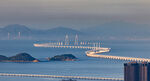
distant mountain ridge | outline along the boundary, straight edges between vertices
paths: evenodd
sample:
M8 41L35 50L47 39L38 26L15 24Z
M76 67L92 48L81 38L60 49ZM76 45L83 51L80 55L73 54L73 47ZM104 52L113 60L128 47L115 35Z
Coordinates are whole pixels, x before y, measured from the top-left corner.
M11 25L9 25L3 28L0 28L0 37L4 39L8 39L8 33L11 40L12 39L19 39L19 32L20 34L20 39L36 39L40 38L43 39L41 38L46 39L47 37L47 40L49 36L51 38L54 37L63 37L61 36L65 37L66 34L70 35L83 34L83 33L77 30L71 29L72 28L59 27L45 30L35 29L30 29L27 27L23 25L15 24Z
M39 62L39 60L33 57L27 53L20 53L18 54L14 55L16 56L7 57L3 55L0 55L0 62Z
M67 34L71 35L70 34L76 35L74 34L84 34L82 32L69 28L62 27L58 27L56 28L55 28L47 30L47 32L59 34L65 34L63 33Z
M125 40L134 40L138 39L143 40L150 40L150 26L141 24L137 24L122 22L112 22L108 23L102 24L96 27L86 28L88 29L82 29L81 31L69 28L63 27L58 27L50 29L45 30L35 29L30 29L29 27L22 25L16 24L5 26L7 27L0 28L0 40L11 38L9 39L29 39L45 40L49 39L52 40L64 40L66 34L70 35L69 36L69 39L73 38L73 41L76 34L78 35L80 40L99 40L118 40L118 39ZM20 37L22 38L19 38L19 31L20 33ZM8 33L10 34L8 37Z

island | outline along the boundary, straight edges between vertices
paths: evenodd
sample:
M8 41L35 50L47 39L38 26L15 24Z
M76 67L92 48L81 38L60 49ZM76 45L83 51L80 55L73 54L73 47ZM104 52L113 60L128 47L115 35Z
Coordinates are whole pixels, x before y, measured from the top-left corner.
M78 58L71 54L67 54L57 55L53 57L49 58L51 57L45 59L44 61L43 60L32 57L30 54L26 53L18 53L20 54L15 54L17 55L9 57L2 55L0 55L0 62L43 62L54 61L74 61L78 60Z
M4 56L5 55L0 55L0 62L8 60L8 57Z
M49 58L49 61L76 61L77 59L74 55L70 54L63 54L61 55L57 55L51 58Z
M16 54L15 56L8 57L1 55L0 56L0 62L39 62L39 60L33 57L27 53L18 53L20 54Z

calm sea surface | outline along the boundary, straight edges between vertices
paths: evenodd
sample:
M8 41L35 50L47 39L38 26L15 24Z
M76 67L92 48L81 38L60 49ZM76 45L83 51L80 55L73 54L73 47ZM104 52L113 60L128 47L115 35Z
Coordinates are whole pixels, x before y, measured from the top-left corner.
M30 74L40 74L59 75L79 76L102 77L108 77L119 78L123 78L123 63L128 62L126 61L115 60L105 59L95 58L87 57L85 54L86 49L75 49L55 48L38 48L33 46L33 43L35 43L35 41L14 41L10 40L12 41L0 41L0 55L11 56L12 56L18 53L25 52L29 53L30 54L34 57L39 58L43 58L50 57L61 54L72 54L79 58L79 61L53 61L49 62L29 63L12 63L0 62L0 73L11 73ZM126 56L137 57L141 57L150 58L150 42L139 42L131 41L133 42L119 41L103 41L102 44L103 47L107 47L111 48L111 51L109 53L105 53L103 54L111 55ZM40 78L20 77L5 77L0 76L0 81L59 81L62 79L46 78ZM82 80L77 80L80 81L84 81Z

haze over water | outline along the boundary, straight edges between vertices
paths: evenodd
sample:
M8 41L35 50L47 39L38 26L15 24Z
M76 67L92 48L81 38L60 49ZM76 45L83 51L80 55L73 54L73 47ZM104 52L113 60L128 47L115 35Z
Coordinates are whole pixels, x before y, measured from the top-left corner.
M40 59L62 54L72 54L76 56L80 60L76 61L52 61L48 62L28 63L1 62L0 63L0 73L40 74L59 75L95 77L124 78L123 67L123 63L128 62L128 61L115 60L98 58L87 57L85 53L86 49L54 48L38 48L33 46L34 43L37 43L37 40L42 40L43 43L47 43L50 40L55 40L59 41L64 40L64 36L67 34L69 35L69 39L74 40L75 35L78 35L80 41L97 40L100 42L102 47L111 48L111 51L103 54L115 56L135 57L144 58L150 58L150 22L150 0L0 0L0 55L9 56L13 56L19 53L25 52L30 54L34 57ZM20 77L12 77L0 76L0 81L59 81L62 79L50 78L42 78ZM85 81L84 79L80 81Z

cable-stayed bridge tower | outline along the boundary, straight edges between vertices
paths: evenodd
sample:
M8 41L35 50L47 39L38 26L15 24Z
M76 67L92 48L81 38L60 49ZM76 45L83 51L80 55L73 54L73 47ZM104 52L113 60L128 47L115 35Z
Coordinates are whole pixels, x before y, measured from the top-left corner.
M69 45L69 37L70 36L66 35L65 40L65 45Z
M101 43L97 43L99 44L99 49L101 47Z
M18 32L18 38L19 40L21 36L21 32Z
M75 41L74 45L78 45L79 39L78 41L78 37L77 33L75 37Z
M8 31L8 41L10 38L10 33Z

